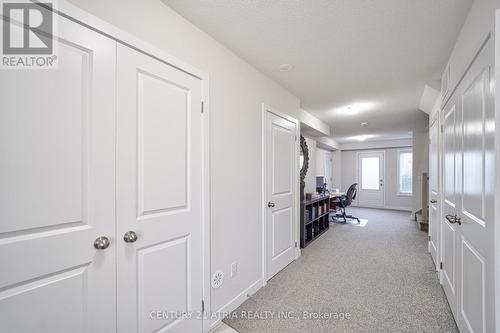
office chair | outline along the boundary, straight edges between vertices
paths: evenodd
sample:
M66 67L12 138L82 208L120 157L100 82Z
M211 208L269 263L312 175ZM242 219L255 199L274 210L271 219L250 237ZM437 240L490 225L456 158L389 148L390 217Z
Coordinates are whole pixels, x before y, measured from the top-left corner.
M357 183L353 183L349 188L346 194L336 198L332 201L333 205L341 209L342 214L335 214L334 213L333 218L339 217L343 218L345 224L346 222L347 224L347 219L354 219L358 221L359 224L360 222L359 218L352 215L350 215L346 214L346 207L350 206L352 202L356 197L357 191Z

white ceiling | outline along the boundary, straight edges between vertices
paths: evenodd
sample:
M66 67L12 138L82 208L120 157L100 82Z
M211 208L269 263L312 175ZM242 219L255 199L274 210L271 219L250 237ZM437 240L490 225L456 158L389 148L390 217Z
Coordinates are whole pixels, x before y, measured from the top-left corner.
M331 125L334 137L339 142L355 141L362 134L366 140L376 140L411 137L411 131L425 126L427 115L418 109L425 83L436 88L439 86L439 78L473 0L191 0L161 0L166 4L260 70L281 84L301 99L302 108ZM293 64L293 69L287 72L279 71L280 64ZM368 122L368 126L361 126L360 122Z

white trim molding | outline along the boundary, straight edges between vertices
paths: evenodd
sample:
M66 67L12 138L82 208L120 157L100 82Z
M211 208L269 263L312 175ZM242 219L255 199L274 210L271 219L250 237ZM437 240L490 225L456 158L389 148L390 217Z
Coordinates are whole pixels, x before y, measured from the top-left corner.
M495 167L496 171L495 202L495 210L494 214L495 218L494 239L494 261L495 270L494 268L495 300L495 325L496 331L500 331L500 255L498 255L500 252L500 57L497 55L500 55L500 10L496 10L495 23L495 32L494 36L495 40L495 65L494 67L495 71L494 75L495 89L494 95L495 115Z
M401 160L401 154L406 153L411 153L412 155L412 162L413 160L413 149L411 148L405 148L403 149L398 149L397 152L397 195L399 196L412 197L413 195L413 164L412 167L412 180L411 184L412 188L411 192L407 193L405 192L401 192L401 164L400 166Z
M215 312L211 312L209 318L210 322L210 329L217 327L221 322L229 313L233 311L237 308L245 301L261 288L263 283L261 279L259 279L246 288L244 290L231 300Z

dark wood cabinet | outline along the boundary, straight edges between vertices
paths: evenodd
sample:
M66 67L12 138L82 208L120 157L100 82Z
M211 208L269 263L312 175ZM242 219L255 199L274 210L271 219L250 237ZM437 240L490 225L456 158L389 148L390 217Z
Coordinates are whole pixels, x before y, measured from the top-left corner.
M311 242L329 229L329 196L323 196L309 200L301 201L300 212L300 245L302 249L311 243Z

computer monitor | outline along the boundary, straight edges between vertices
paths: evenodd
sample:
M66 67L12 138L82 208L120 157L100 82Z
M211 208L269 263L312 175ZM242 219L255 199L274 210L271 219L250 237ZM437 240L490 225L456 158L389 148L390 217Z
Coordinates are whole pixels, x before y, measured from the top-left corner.
M317 176L316 179L316 190L317 192L322 194L325 192L326 188L326 180L324 176Z

